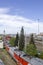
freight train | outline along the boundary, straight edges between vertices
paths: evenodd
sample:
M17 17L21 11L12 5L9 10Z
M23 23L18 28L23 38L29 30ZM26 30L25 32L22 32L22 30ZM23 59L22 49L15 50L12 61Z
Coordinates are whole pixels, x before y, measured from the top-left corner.
M38 58L33 57L24 53L24 52L19 50L18 47L12 47L8 44L6 44L5 47L7 51L11 56L14 60L15 59L18 65L43 65L43 60Z

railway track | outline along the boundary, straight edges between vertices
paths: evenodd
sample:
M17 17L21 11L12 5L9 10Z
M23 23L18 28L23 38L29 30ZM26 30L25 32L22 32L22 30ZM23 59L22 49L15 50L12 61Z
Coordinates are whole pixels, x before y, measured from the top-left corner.
M0 49L0 59L2 59L5 65L18 65L16 63L6 51L5 49Z

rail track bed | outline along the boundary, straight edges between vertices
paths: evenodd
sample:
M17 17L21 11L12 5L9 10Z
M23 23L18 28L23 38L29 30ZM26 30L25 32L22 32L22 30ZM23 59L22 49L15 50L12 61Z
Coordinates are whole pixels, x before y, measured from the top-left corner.
M18 65L16 63L7 52L5 49L0 49L0 59L2 59L2 61L3 61L5 65Z

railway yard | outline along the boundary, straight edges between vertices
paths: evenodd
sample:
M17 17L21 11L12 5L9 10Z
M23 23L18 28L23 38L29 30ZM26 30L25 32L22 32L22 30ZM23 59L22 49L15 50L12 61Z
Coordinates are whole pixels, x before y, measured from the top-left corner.
M5 49L0 49L0 59L3 61L4 65L18 65L16 63L6 51Z
M39 58L36 58L25 54L23 51L20 51L20 50L19 51L17 47L10 47L10 45L8 44L5 45L5 49L0 49L0 58L3 61L4 65L43 65L43 60L40 59ZM15 59L14 61L13 59ZM15 60L17 60L15 61Z
M24 52L18 49L18 47L16 45L15 47L10 45L11 44L7 43L4 45L4 48L0 48L0 59L3 61L4 65L43 65L43 59L37 58L38 57L33 57L29 55L28 55ZM1 63L1 65L2 65L2 64Z

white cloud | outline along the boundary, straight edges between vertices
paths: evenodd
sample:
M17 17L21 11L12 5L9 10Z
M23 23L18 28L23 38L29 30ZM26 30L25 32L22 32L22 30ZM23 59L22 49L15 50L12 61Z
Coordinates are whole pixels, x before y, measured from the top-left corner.
M38 33L38 22L37 21L32 21L32 20L20 16L17 16L17 15L7 15L7 14L5 14L6 13L9 12L9 9L7 9L5 8L5 9L2 9L0 8L0 12L1 14L0 14L0 33L3 33L4 28L6 30L6 33L17 33L17 32L20 32L20 30L23 25L24 28L26 33L28 34L28 33L33 33L33 32ZM43 28L43 23L42 22L39 22L39 26L40 26L39 28L40 28L40 32L42 32L43 30L42 28ZM4 13L4 14L3 13Z
M9 12L11 10L8 8L0 8L0 14L4 14Z

